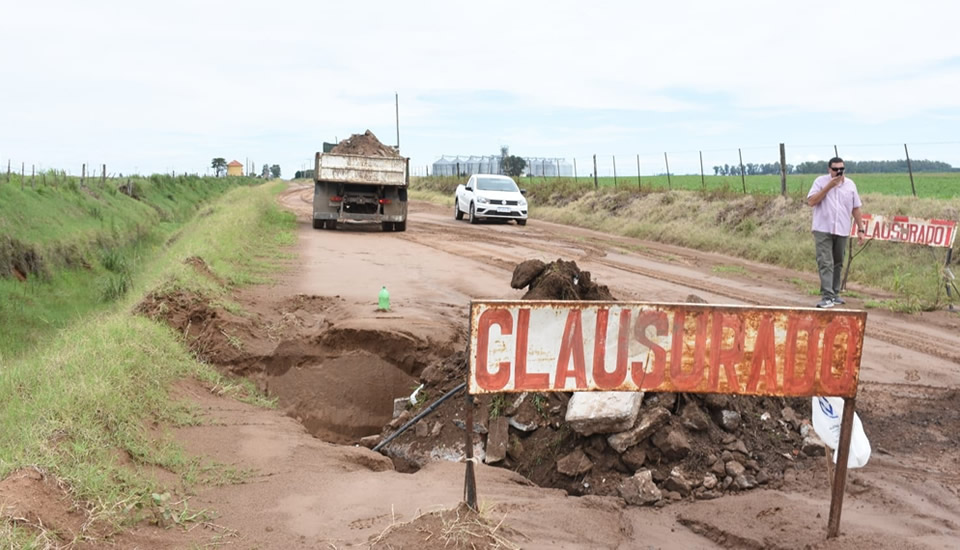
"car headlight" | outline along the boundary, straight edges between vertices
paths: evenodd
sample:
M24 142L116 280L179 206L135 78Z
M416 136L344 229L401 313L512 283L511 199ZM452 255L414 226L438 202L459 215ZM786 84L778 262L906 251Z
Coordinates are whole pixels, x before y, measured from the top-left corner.
M489 200L485 197L480 196L480 197L477 198L477 202L481 204L485 204L489 203Z
M520 200L519 202L519 206L525 208L527 207L527 202L524 200Z

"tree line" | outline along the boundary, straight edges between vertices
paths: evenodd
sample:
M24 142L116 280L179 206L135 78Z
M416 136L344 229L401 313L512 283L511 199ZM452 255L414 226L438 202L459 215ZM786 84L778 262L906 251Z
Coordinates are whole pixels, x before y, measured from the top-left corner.
M264 164L260 174L258 174L252 171L247 175L250 177L260 177L266 179L271 178L279 178L281 175L281 170L280 166L275 164L273 165ZM228 164L224 157L217 157L212 159L211 166L215 171L216 178L226 174Z
M869 161L844 161L847 172L852 173L903 173L908 172L908 165L906 159L899 160ZM828 162L824 161L808 161L795 165L787 163L786 168L788 174L817 174L826 173ZM911 160L912 172L951 172L959 170L945 162L926 160ZM779 162L761 164L755 163L744 163L743 168L743 175L780 175L780 166ZM741 176L741 166L725 164L712 166L715 176Z

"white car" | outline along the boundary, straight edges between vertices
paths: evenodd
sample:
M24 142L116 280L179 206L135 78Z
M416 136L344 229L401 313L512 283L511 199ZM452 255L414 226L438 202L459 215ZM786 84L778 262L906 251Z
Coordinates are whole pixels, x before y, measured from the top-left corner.
M476 224L481 219L490 219L515 220L518 225L526 225L528 212L528 204L524 196L525 191L520 189L511 177L499 175L475 174L470 177L466 184L457 185L455 200L455 219L460 220L467 214L470 223Z

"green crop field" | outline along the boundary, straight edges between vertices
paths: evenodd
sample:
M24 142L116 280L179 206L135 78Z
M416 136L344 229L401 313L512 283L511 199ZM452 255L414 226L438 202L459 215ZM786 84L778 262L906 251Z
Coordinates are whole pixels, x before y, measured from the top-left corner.
M628 189L657 190L673 189L742 192L754 194L780 194L780 178L776 175L745 176L742 181L740 176L704 176L703 181L699 175L671 175L668 182L667 176L641 176L640 181L635 175L624 177L601 177L597 180L598 186ZM874 193L902 196L909 196L913 194L908 173L873 173L865 174L847 173L856 183L861 194ZM919 198L951 198L960 196L960 172L946 173L924 173L914 173L914 185ZM794 196L806 194L817 175L813 174L787 175L787 193ZM546 185L558 182L558 178L523 177L516 179L521 186ZM592 183L593 179L589 177L578 177L578 183ZM575 178L559 178L563 181L573 181Z

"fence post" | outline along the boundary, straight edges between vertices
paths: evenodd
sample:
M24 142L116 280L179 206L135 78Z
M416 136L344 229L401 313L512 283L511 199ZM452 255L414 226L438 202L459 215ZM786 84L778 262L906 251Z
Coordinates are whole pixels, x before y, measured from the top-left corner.
M7 176L7 180L8 184L11 178L11 163L10 159L8 159Z
M102 175L101 180L102 184L105 184L106 176L106 165L104 164L102 164Z
M705 192L705 184L704 171L703 166L702 151L699 151L699 159L700 163L701 177L702 188Z
M21 190L25 189L24 188L25 172L25 162L22 162L21 171Z
M559 182L561 178L560 167L559 159L556 159L557 175L558 182Z
M546 181L545 162L545 158L541 160L541 166L542 176L544 180L545 183Z
M905 142L904 146L909 174L912 192L914 197L917 197L912 170L912 165L906 143Z
M86 166L85 162L82 166L82 171L80 184L82 188L83 184L84 186L84 182L86 174Z
M742 183L743 193L746 194L745 181L744 168L742 160L742 150L738 147L738 151L740 162L740 172Z
M574 156L573 161L573 168L574 172L575 182L578 182L578 178L577 167L576 159Z
M598 190L598 178L597 173L596 154L594 154L593 157L593 173L595 186L595 190Z
M641 171L640 158L638 153L637 156L637 173L638 187L638 191L642 191L641 180Z
M35 177L35 165L32 165L31 170L31 186L34 190L36 188Z
M615 189L616 189L618 185L617 180L617 175L616 164L615 155L612 156L613 162L613 169L614 179Z
M785 146L784 142L779 144L780 154L781 182L781 195L785 197L787 196L786 164L785 155Z
M665 163L666 167L666 171L668 183L668 189L671 189L672 187L670 174L668 158L667 152L664 152Z

